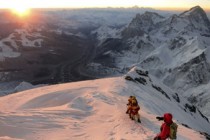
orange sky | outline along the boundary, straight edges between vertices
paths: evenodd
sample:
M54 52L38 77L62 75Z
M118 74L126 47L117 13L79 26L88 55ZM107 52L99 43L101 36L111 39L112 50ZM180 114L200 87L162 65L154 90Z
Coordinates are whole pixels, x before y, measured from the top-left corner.
M188 9L194 6L199 5L206 10L209 9L210 11L210 0L0 0L0 8L15 8L19 7L19 9L23 7L34 8L77 8L102 7L131 7L135 5L139 6L140 7L150 7L159 9L162 8L166 9L169 8L178 9L176 8L183 9Z

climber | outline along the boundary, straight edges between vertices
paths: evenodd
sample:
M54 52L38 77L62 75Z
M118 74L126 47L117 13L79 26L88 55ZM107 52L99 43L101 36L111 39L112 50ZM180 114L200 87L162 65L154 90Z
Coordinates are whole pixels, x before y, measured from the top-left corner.
M136 102L134 101L138 102L137 101L135 96L130 96L128 100L127 107L127 109L126 114L130 114L130 110L132 105L132 102Z
M130 98L128 100L128 105L127 103L128 107L126 113L129 114L130 118L133 120L134 120L136 116L137 120L137 121L141 123L140 116L138 112L140 109L140 105L139 107L138 102L135 96L130 96Z
M167 140L165 139L169 138L173 140L176 139L177 126L178 128L177 124L172 121L172 114L168 113L165 113L163 117L156 117L156 120L157 118L160 122L160 120L164 120L164 123L162 124L160 130L162 131L153 139L156 140Z

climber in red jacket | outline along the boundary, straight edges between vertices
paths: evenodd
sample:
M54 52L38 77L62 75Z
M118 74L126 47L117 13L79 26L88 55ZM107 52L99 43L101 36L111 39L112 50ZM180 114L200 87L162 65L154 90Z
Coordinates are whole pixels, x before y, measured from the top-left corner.
M159 120L164 120L164 122L161 127L160 130L162 131L153 139L156 140L167 140L165 139L169 138L170 132L170 125L173 123L172 118L172 114L168 113L167 113L162 117L155 117Z

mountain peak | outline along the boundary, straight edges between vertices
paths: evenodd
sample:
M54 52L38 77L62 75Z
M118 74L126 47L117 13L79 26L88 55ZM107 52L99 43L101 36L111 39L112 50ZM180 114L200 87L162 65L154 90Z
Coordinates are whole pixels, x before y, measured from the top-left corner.
M189 10L204 10L198 5L193 7Z
M125 36L132 37L137 36L141 36L145 34L143 33L147 33L149 32L155 27L156 23L157 23L164 19L164 17L156 13L152 12L150 12L146 11L145 13L141 14L136 14L136 16L131 22L127 28L123 31L123 35Z
M190 19L190 21L195 23L198 24L203 25L208 29L206 30L210 31L210 22L204 10L199 6L194 6L196 7L193 7L189 10L184 12L179 15L181 17Z
M159 15L160 14L153 12L147 11L141 15L139 14L137 14L136 19L137 17L143 19L141 18L145 18L153 20L155 18L162 18L160 19L165 18L163 16Z
M203 15L206 14L204 10L199 6L194 6L196 7L193 7L189 10L186 11L180 14L180 16L186 16L193 15L197 13L199 13Z

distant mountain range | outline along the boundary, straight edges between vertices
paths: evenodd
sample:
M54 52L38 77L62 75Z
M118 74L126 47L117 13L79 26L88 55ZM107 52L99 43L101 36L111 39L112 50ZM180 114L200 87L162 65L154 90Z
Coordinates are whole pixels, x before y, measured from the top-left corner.
M96 77L88 77L88 75L81 75L81 73L76 70L79 66L80 70L86 63L90 59L94 58L95 47L94 42L96 41L94 37L90 35L96 29L99 27L106 29L107 26L115 27L118 30L125 26L132 18L137 13L142 13L147 10L157 11L153 9L133 7L134 8L109 8L87 9L50 9L46 10L40 9L33 9L29 17L21 19L10 13L9 10L1 10L0 13L0 78L1 82L16 82L20 83L24 81L30 82L34 84L44 83L51 84L89 79ZM81 60L85 58L85 62Z

